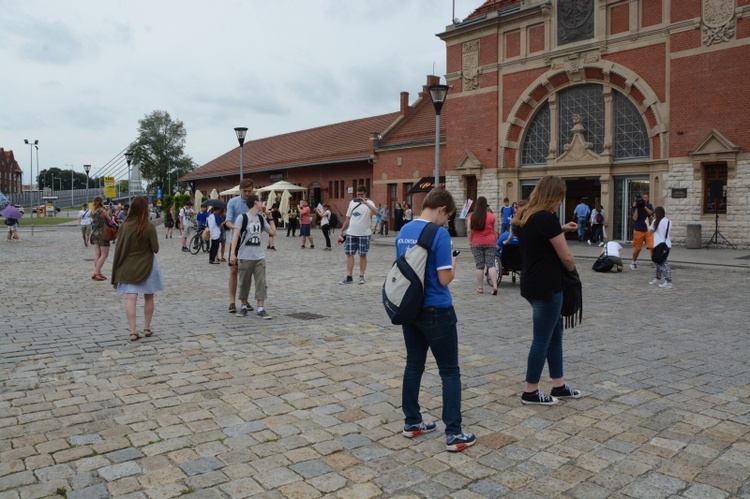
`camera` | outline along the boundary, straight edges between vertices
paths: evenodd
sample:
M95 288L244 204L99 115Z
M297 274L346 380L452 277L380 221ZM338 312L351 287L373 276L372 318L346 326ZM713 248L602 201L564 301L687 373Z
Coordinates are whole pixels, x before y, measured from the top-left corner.
M362 200L361 198L360 198L354 198L353 201L358 203L363 201Z
M644 198L640 196L636 196L635 198L635 202L636 206L640 207L644 207L645 206L645 202Z

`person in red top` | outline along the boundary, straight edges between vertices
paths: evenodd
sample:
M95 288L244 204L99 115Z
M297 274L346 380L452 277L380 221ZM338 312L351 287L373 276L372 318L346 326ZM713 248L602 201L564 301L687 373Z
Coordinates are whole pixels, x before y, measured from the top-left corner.
M300 228L300 234L302 241L301 249L305 249L306 237L310 242L310 248L313 249L314 247L313 239L311 235L311 210L306 200L301 200L299 204Z
M468 221L467 235L469 239L472 253L475 260L477 285L478 283L477 293L483 293L483 280L486 267L493 289L492 294L497 295L497 275L494 264L496 249L496 242L498 238L498 223L496 218L489 208L485 197L481 196L477 200L474 210Z

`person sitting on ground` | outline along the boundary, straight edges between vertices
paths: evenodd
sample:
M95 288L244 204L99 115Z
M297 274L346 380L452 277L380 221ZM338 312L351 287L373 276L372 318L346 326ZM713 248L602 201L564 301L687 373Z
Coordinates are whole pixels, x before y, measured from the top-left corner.
M610 241L605 244L600 255L600 256L606 256L616 267L617 272L623 272L623 263L621 257L623 247L616 241Z

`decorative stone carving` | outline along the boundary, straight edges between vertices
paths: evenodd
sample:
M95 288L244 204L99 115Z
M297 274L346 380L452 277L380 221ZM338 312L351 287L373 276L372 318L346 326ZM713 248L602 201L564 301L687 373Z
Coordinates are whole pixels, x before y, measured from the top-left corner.
M564 69L566 72L571 73L577 72L583 68L585 64L598 62L600 59L600 54L597 52L584 52L582 53L577 53L554 59L551 62L552 69Z
M557 5L557 23L558 45L584 40L590 39L594 37L594 0L558 0Z
M463 60L462 65L463 89L469 91L479 89L479 50L480 44L479 40L475 40L463 43L462 50Z
M585 128L582 124L580 115L574 113L573 118L574 126L572 127L573 137L571 142L563 146L564 151L557 161L558 163L567 162L584 162L599 161L600 157L597 153L592 150L593 144L585 140Z
M735 9L735 0L703 0L702 5L703 35L703 43L707 46L717 43L729 42L735 36L735 23L734 19Z

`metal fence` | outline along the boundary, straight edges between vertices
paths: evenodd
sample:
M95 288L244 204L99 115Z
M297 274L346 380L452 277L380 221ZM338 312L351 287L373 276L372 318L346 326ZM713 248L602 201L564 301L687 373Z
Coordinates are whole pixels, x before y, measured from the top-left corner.
M84 202L90 202L96 196L104 196L104 188L88 188L90 189L56 190L51 191L50 196L58 198L54 202L55 206L60 207L69 207L81 205ZM38 206L44 203L43 198L48 196L48 191L44 190L28 192L10 194L5 194L13 204L26 208L32 206ZM127 192L123 195L127 198Z

